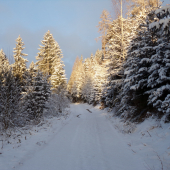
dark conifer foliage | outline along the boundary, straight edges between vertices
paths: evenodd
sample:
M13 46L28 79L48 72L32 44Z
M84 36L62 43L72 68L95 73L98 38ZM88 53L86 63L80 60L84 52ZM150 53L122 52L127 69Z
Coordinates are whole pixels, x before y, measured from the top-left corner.
M16 48L14 48L14 55L15 63L10 66L6 56L2 49L0 52L0 130L7 131L8 129L13 130L18 127L23 127L27 125L30 125L39 123L47 113L45 115L45 110L49 110L48 115L57 116L60 111L60 116L66 107L68 107L68 101L66 97L66 85L65 72L63 68L64 64L60 62L61 60L54 61L54 69L58 74L52 77L52 81L50 78L49 72L43 72L37 69L33 61L30 66L27 70L26 64L27 60L21 57L28 55L22 52L24 49L23 44L21 37L19 36L16 41ZM53 111L56 114L53 114L49 108L53 102L54 99L57 99L56 104L60 102L60 107L53 107ZM53 41L55 45L55 55L61 55L61 51L57 43ZM60 88L57 88L57 94L51 94L56 92L53 85L53 88L50 81L54 84L55 81L59 83L55 86L60 85ZM54 52L47 55L49 58L54 56ZM48 61L44 62L44 64L49 65ZM59 68L60 72L57 72ZM65 104L62 103L65 102Z
M145 4L139 8L140 2L137 7L140 11L136 11L135 6L132 12L136 12L136 14L129 15L127 19L118 18L109 24L105 38L105 49L106 49L104 57L101 57L100 64L98 63L97 54L83 61L77 59L74 66L71 78L68 84L68 89L71 95L75 100L73 101L82 101L87 102L90 104L95 104L100 103L103 109L105 107L116 108L115 115L119 116L125 120L140 122L150 115L161 118L166 122L170 121L170 73L170 43L169 45L170 37L170 5L158 8L154 0L154 3ZM122 43L122 28L124 38Z

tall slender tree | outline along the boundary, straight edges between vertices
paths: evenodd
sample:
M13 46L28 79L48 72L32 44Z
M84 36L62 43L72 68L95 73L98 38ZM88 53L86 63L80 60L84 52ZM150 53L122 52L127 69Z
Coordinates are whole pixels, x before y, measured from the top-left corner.
M22 41L22 38L20 36L19 34L19 36L16 40L16 47L14 49L14 56L15 62L12 66L13 68L13 72L15 76L20 77L18 78L22 80L23 79L22 76L24 72L25 72L27 68L26 66L26 62L28 62L28 60L23 58L24 56L28 56L26 55L28 54L22 53L22 49L23 50L25 49L24 44Z
M53 35L49 32L51 31L47 31L47 32L44 36L44 40L43 40L40 42L44 45L41 46L40 44L40 48L38 54L39 55L35 58L38 60L36 64L37 65L39 70L41 70L44 74L48 74L49 76L49 80L53 81L52 82L53 88L56 88L60 86L61 84L66 87L64 84L66 84L66 78L65 74L64 65L61 59L63 56L63 55L58 43L54 40Z
M99 25L97 27L100 29L98 30L101 35L102 36L98 38L101 38L102 44L102 49L104 54L104 58L105 58L106 50L106 37L107 31L110 25L111 21L111 17L108 11L107 10L103 10L103 11L100 18L101 18L101 21L99 21Z

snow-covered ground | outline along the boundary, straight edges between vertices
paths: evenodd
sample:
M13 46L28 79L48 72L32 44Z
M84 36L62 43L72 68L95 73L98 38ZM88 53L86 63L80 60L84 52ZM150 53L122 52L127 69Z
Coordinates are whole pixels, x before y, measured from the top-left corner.
M0 170L10 170L14 169L19 170L88 170L161 170L163 165L164 170L170 170L170 124L158 123L150 119L139 125L129 124L125 126L118 118L111 117L111 113L109 113L105 110L99 110L98 107L93 107L86 104L71 104L70 113L69 117L63 117L44 120L46 123L41 126L32 128L32 130L28 130L23 134L17 132L13 140L14 136L10 137L6 142L0 143Z

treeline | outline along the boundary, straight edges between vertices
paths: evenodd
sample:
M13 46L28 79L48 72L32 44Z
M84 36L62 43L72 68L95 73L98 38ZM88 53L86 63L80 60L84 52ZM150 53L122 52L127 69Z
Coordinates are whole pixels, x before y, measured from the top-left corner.
M73 101L82 101L87 102L90 104L101 104L101 108L109 107L115 109L115 115L120 117L126 121L140 122L150 116L161 118L166 122L170 122L170 4L159 8L159 1L152 1L138 0L133 3L127 18L123 18L121 15L111 22L108 11L103 11L99 25L99 30L102 34L102 50L98 50L95 55L85 60L77 58L75 62L71 76L67 87Z
M16 46L13 51L14 57L15 62L10 65L7 57L1 48L0 55L0 130L5 131L8 129L12 129L16 127L22 127L27 125L36 124L40 122L43 117L51 115L56 116L62 113L63 109L65 109L68 105L68 101L66 95L66 87L67 83L65 74L64 65L61 59L63 57L62 52L58 44L54 39L49 30L44 36L44 38L41 42L42 44L39 49L38 56L36 57L37 61L34 65L33 61L28 69L26 66L26 62L29 61L23 57L28 55L21 51L25 48L20 35L16 41Z

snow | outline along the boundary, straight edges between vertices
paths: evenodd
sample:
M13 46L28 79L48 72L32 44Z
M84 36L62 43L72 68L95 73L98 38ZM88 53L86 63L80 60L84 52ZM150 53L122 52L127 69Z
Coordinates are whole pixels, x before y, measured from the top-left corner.
M139 69L138 73L142 72L147 71L147 67L143 67Z
M137 89L137 85L134 85L129 88L132 90L136 90Z
M159 29L161 26L162 25L163 25L163 29L164 29L169 26L168 25L170 22L170 18L163 18L165 19L160 19L159 22L154 22L149 24L149 29L151 29L155 27L157 28L155 29Z
M151 29L155 27L157 28L155 29L159 29L160 25L160 23L158 22L153 22L149 24L149 29Z
M112 117L113 113L108 113L107 110L100 110L98 105L96 108L86 104L77 104L71 104L69 117L64 117L48 119L45 119L46 124L32 128L32 130L28 130L23 134L15 139L11 137L5 142L3 143L3 147L0 151L0 170L9 170L13 169L20 170L39 170L37 169L46 170L97 170L145 170L153 167L157 170L161 169L161 161L163 162L164 170L167 170L170 166L169 160L170 156L170 125L157 122L152 119L149 119L139 125L128 123L124 124L119 118ZM160 162L158 157L160 157Z
M165 5L167 6L162 6L161 8L156 10L155 13L155 14L162 13L169 11L170 13L170 5Z
M124 73L124 75L128 75L132 72L133 72L132 68L131 70L126 70Z

